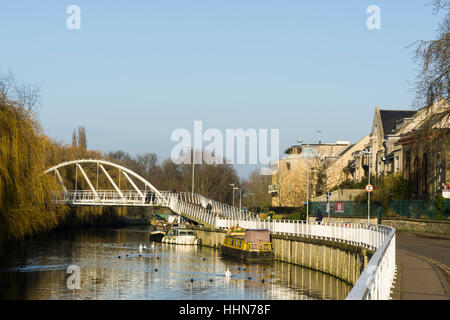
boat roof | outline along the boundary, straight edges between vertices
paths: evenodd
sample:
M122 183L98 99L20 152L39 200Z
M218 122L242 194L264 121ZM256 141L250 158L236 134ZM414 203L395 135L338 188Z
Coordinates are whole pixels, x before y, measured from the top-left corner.
M187 228L188 227L184 224L183 224L178 223L174 224L170 227L173 228L181 228L179 229L183 228Z

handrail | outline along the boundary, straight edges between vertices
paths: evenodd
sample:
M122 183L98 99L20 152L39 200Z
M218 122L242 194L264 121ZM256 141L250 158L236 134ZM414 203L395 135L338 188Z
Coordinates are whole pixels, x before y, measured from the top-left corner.
M391 231L387 236L385 240L373 255L368 264L347 296L345 300L377 300L382 299L386 300L390 298L390 292L395 272L395 229L390 227Z

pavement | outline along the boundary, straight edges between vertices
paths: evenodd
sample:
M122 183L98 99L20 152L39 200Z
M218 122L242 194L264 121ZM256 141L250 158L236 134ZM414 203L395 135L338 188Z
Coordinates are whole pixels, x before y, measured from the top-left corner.
M391 299L398 300L450 300L450 236L422 232L418 233L397 232L396 237L396 256L397 272Z

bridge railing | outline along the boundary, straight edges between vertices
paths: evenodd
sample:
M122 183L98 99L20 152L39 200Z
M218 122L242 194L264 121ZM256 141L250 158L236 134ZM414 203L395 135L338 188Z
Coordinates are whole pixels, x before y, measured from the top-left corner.
M169 199L169 208L173 211L194 220L201 221L202 223L214 226L215 220L214 215L208 210L198 205L181 200L175 196L171 196Z
M159 196L155 193L148 190L140 190L140 192L133 190L121 190L121 194L115 190L96 190L95 194L92 190L71 190L66 192L60 191L54 193L54 201L57 203L64 203L78 206L87 205L109 205L156 206L168 206L170 200L175 198L184 203L190 204L189 209L190 214L194 214L194 210L198 210L197 216L206 213L213 217L219 216L241 220L259 220L258 215L244 209L238 208L215 201L198 194L194 194L187 192L174 192L164 191L160 192L161 196ZM208 204L211 204L211 210L206 210ZM183 211L174 211L182 215ZM209 216L205 222L212 220Z
M211 206L211 210L209 210L212 216L219 216L231 218L236 219L244 219L259 220L258 215L249 211L244 209L231 206L208 198L203 196L199 194L194 194L187 192L174 192L164 191L160 193L167 199L174 197L179 199L180 201L196 205L198 206L200 211L202 211L201 208L205 209L209 203Z
M364 300L381 299L386 300L390 298L390 290L394 279L395 271L395 229L385 226L362 223L323 223L289 220L261 220L257 221L233 219L216 217L215 225L219 228L227 229L234 225L238 225L244 228L268 229L275 234L282 234L296 236L313 238L345 243L374 250L375 252L346 299Z
M115 190L96 190L96 193L90 190L71 190L66 192L60 191L54 193L54 201L57 203L62 203L74 205L114 205L121 206L125 205L154 206L163 206L168 204L165 199L159 197L153 193L148 193L148 191L142 190L140 194L134 190L121 190L122 195Z

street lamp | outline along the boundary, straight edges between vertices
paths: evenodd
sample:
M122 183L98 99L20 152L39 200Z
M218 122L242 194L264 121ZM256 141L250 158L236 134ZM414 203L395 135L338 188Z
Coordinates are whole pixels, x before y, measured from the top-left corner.
M192 155L192 196L194 196L194 175L195 171L194 156L194 150L190 148L190 145L185 146L189 149L191 149Z
M361 152L368 155L368 185L370 185L370 174L371 176L370 167L370 157L372 153L372 152L365 149ZM370 223L370 193L372 192L367 192L368 194L368 223Z
M232 200L233 198L232 202L233 208L234 206L234 190L238 188L235 187L235 184L229 184L231 185L233 189L232 188L233 191L233 193Z
M240 194L240 204L239 209L243 208L242 207L242 188L239 188Z
M310 169L309 160L307 162L308 166L307 167L307 197L306 202L307 206L306 219L306 223L308 223L309 219L309 173ZM303 140L299 139L296 141L301 144L302 144Z

